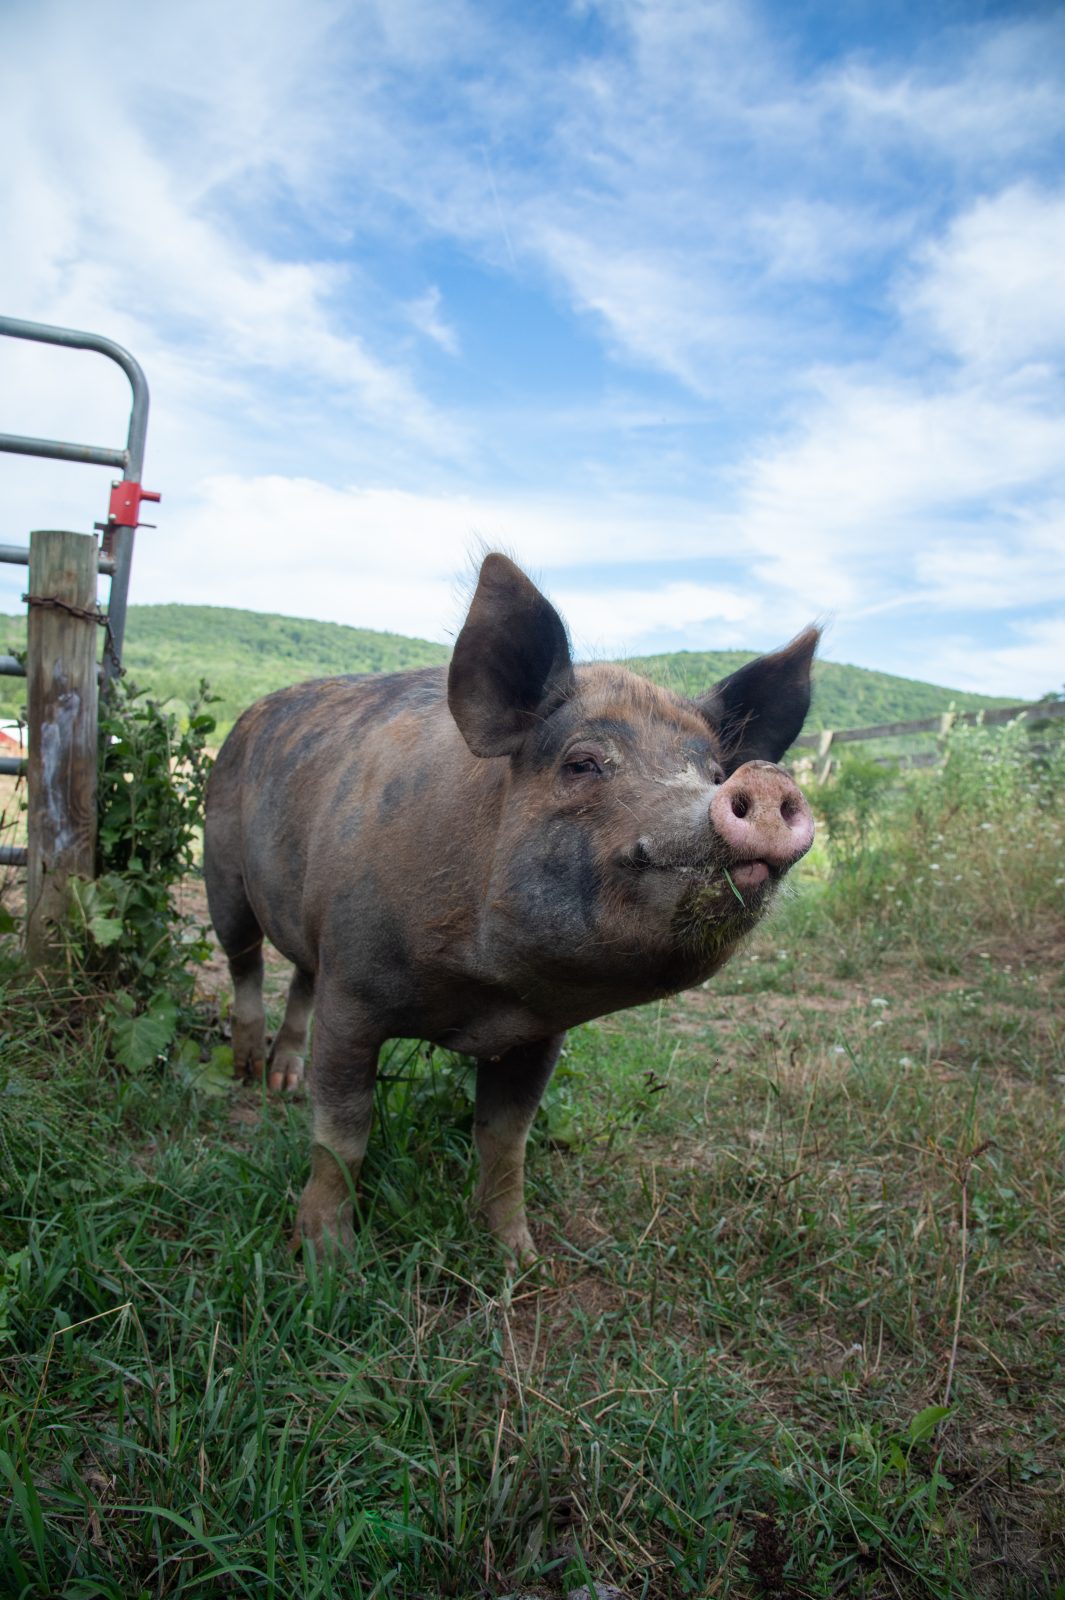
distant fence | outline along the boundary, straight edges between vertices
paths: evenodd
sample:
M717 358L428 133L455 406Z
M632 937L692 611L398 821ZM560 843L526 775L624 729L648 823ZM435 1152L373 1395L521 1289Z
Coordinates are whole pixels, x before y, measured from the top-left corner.
M814 769L815 780L819 783L826 781L834 764L836 747L846 743L889 739L931 733L943 740L953 726L966 725L991 726L1005 724L1020 718L1034 721L1065 716L1065 700L1049 700L1041 702L958 713L950 711L923 719L841 730L828 729L800 736L791 747L793 751L815 751L814 757L799 757L802 763L810 762ZM938 763L942 755L941 748L934 751L908 753L899 759L902 764L913 767L931 766ZM886 764L891 757L877 757Z

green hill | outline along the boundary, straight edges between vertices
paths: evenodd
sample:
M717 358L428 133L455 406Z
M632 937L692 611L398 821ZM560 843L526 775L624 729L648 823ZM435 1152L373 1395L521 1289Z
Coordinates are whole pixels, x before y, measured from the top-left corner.
M129 607L124 662L130 677L160 697L188 704L203 677L220 700L213 708L221 729L226 731L242 710L266 693L304 679L354 672L386 672L447 662L451 651L447 646L393 634L231 608L174 604ZM25 647L25 616L0 616L0 654ZM21 680L0 677L0 714L12 715L25 698Z
M350 672L378 672L445 663L450 653L448 646L394 634L230 608L183 605L131 606L127 624L126 664L131 677L161 697L187 703L204 677L221 699L214 709L223 732L249 703L272 690L308 678ZM959 710L1011 703L1005 699L973 694L829 661L816 664L814 704L807 725L809 729L855 727L933 715L953 705ZM626 663L654 681L684 693L698 693L751 658L753 652L733 651L686 652L630 658ZM25 647L25 616L0 617L0 653ZM0 678L0 715L15 715L24 698L24 686L19 679Z
M815 660L813 704L806 725L807 731L862 727L933 716L952 707L958 711L1013 704L1014 700L962 691L832 661ZM652 680L684 694L696 694L754 657L755 652L733 651L709 652L687 652L628 658L627 665Z

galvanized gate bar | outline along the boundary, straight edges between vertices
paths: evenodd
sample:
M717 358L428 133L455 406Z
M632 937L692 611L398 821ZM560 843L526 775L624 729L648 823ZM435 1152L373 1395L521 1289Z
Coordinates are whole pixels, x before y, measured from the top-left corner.
M143 371L132 355L114 341L100 335L8 317L0 316L0 334L12 337L69 348L89 350L103 355L119 364L129 380L133 395L133 403L125 450L111 450L47 440L21 439L16 436L0 433L0 450L91 462L121 467L127 479L139 482L142 473L149 404L148 386ZM89 454L69 454L81 451Z
M120 344L100 335L0 315L0 335L103 355L121 367L131 386L132 404L125 448L120 449L0 433L0 451L120 469L122 478L112 482L107 518L104 524L106 547L96 559L96 570L111 578L108 612L109 638L102 669L104 688L120 670L134 538L142 500L159 500L159 495L144 490L141 481L149 406L148 385L140 365ZM27 866L27 849L0 844L0 866ZM24 546L0 545L0 563L28 564L29 552ZM26 676L26 668L14 656L0 656L0 676ZM21 775L27 763L16 757L0 757L0 773Z
M149 407L149 390L143 370L131 354L114 341L99 335L0 315L0 335L102 354L120 366L131 384L132 406L125 450L118 450L0 433L0 451L117 467L122 470L122 481L137 487L127 495L112 493L112 510L107 523L108 554L113 568L108 610L113 651L105 652L103 676L105 688L114 675L121 656L126 620L129 581L135 531L139 521L139 506L141 498L158 499L140 491Z
M128 462L128 451L38 438L0 433L0 451L30 456L51 458L84 464L108 466L125 469Z
M0 564L21 565L28 565L29 557L29 547L9 544L0 544ZM114 571L114 561L109 557L102 554L98 558L98 572L110 576Z

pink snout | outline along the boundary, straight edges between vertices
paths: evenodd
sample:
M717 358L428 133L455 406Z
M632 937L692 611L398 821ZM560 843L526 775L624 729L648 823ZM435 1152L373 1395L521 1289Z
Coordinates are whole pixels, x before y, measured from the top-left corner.
M711 827L740 859L730 874L739 887L754 887L766 880L772 869L784 871L805 854L814 840L814 818L800 789L784 770L769 762L751 761L738 768L718 789L710 805Z

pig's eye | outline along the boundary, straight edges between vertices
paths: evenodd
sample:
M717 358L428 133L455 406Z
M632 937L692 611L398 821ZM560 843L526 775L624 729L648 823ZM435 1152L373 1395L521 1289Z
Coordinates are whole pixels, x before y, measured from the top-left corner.
M570 753L567 759L563 764L562 771L566 776L575 777L590 775L602 775L603 771L602 761L598 754L589 750L577 749Z
M725 773L723 767L716 761L711 760L708 767L708 776L711 782L715 785L722 785L725 781Z

